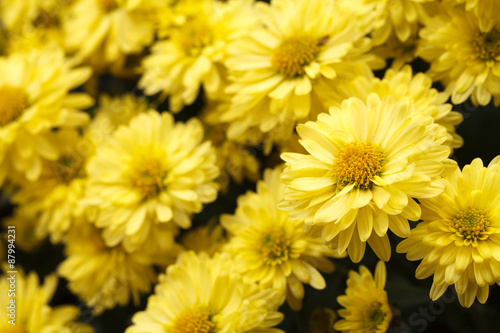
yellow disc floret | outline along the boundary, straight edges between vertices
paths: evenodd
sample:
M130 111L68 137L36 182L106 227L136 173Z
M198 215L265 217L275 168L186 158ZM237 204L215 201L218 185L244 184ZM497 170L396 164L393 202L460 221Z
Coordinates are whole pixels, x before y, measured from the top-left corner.
M211 31L208 25L205 21L200 18L193 18L179 30L178 34L174 37L181 47L184 52L189 56L197 56L201 54L202 50L205 46L210 45L212 41L212 36Z
M149 199L154 197L162 191L163 187L163 182L164 174L162 166L160 162L154 159L149 161L145 161L136 167L133 174L131 178L132 186L140 192L144 199Z
M483 240L487 239L489 234L491 234L488 229L489 229L490 223L487 218L487 214L486 211L482 211L474 208L469 207L459 212L450 224L451 229L455 232L456 235L464 240L466 245L468 245L472 243L477 244L477 240Z
M270 232L265 234L262 239L262 244L260 249L264 262L268 265L277 265L281 264L289 259L289 249L291 244L291 240L289 238L282 229L274 229Z
M314 38L307 36L295 36L285 39L275 51L272 57L272 63L277 71L289 77L294 77L303 75L305 72L304 67L308 65L312 61L313 61L320 48L320 41Z
M475 58L484 61L500 61L500 32L497 30L493 30L487 33L477 33L475 39L473 43L474 54Z
M215 332L215 324L211 320L211 315L209 310L201 308L194 308L192 309L188 309L180 313L173 323L172 330L173 333L211 333Z
M113 10L117 8L118 6L116 0L97 0L98 4L100 5L103 10L103 11L108 12Z
M365 322L365 327L369 328L370 333L371 332L375 332L377 330L378 326L384 322L384 318L386 317L386 312L382 309L383 305L381 302L375 301L366 311L366 315L364 316Z
M0 124L1 126L5 125L19 117L27 106L26 96L24 92L21 88L8 86L9 85L4 85L0 87Z
M385 156L381 148L368 141L366 142L353 142L348 144L336 154L336 158L333 165L333 169L338 185L343 187L352 184L363 189L368 189L372 187L372 181L373 177L381 173L385 162Z

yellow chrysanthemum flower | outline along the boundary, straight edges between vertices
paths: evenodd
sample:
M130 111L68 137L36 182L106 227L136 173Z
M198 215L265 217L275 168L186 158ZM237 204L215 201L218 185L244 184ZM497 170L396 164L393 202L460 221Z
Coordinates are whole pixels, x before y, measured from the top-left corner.
M9 226L15 228L15 246L27 252L31 252L37 248L43 240L44 238L36 232L38 221L38 215L39 209L34 205L23 205L25 206L15 208L14 214L3 222L3 226L6 228ZM0 255L0 262L3 258Z
M306 229L314 235L321 236L322 240L341 254L347 249L350 257L354 262L359 262L364 254L367 241L380 259L386 261L390 258L391 250L387 233L388 228L398 236L404 238L408 237L410 230L408 220L419 221L421 210L415 199L434 197L443 191L444 185L439 179L446 167L455 163L448 159L449 148L441 144L446 138L436 139L440 127L431 118L415 114L415 109L410 101L396 102L392 96L386 96L382 101L374 94L369 96L366 105L357 98L346 99L340 108L332 107L329 114L320 114L317 121L298 125L297 130L301 138L300 143L310 154L285 153L280 156L288 163L281 178L287 186L283 200L279 204L280 209L288 211L291 219L305 219Z
M381 99L388 95L392 95L396 101L410 101L414 103L416 115L429 116L441 127L438 136L445 136L447 140L443 143L451 148L460 148L463 144L463 140L455 131L455 126L459 124L463 121L463 117L459 112L451 111L452 105L445 102L450 98L448 94L439 92L432 87L432 81L430 77L423 73L417 73L413 75L411 66L407 65L398 71L391 69L387 70L383 79L375 78L359 77L352 86L346 89L346 96L350 96L357 97L365 101L371 93L376 93Z
M82 299L88 307L93 308L94 313L98 315L107 309L111 309L118 305L123 306L128 304L131 298L135 305L139 305L140 295L150 291L152 283L157 282L152 257L139 251L135 253L129 253L120 245L110 248L106 246L97 229L89 224L85 227L71 230L68 234L68 240L66 244L65 253L67 257L58 267L58 274L69 281L68 288Z
M192 213L200 212L204 204L216 199L218 186L214 181L220 173L216 163L216 152L209 141L203 142L203 127L197 119L192 119L185 124L181 123L175 124L172 114L149 111L134 117L128 126L120 126L97 150L95 156L90 159L87 170L89 179L87 190L86 201L88 205L98 207L100 211L95 222L97 227L104 228L103 236L108 246L113 246L123 241L127 249L131 251L146 241L148 230L158 223L174 222L182 228L189 228L191 224L190 217Z
M422 40L421 47L418 53L422 58L431 63L429 74L433 79L441 81L452 96L452 103L460 104L470 97L474 104L487 105L493 97L495 105L500 105L500 16L497 17L493 26L488 32L481 31L478 19L473 12L468 12L461 6L448 8L441 14L428 21L420 34Z
M143 60L144 73L138 85L149 95L160 93L164 96L170 96L170 109L175 112L180 111L184 105L192 104L198 95L201 85L209 99L215 99L219 97L224 86L226 71L224 64L226 56L226 46L229 41L236 38L253 26L255 21L251 6L252 0L232 0L224 2L213 0L184 0L177 3L172 10L175 18L169 28L164 34L166 38L155 43L152 47L152 54Z
M182 237L181 243L184 248L198 253L205 252L212 257L215 253L220 251L223 246L227 243L227 238L221 225L215 224L216 220L212 220L208 225L204 225L190 230Z
M97 146L104 142L120 125L128 125L131 119L135 117L135 116L148 110L148 104L146 100L137 98L131 94L126 94L122 96L112 97L104 94L99 97L99 104L95 111L95 114L88 126L87 126L85 135Z
M52 274L45 277L43 285L39 286L39 279L36 273L30 272L27 276L20 267L16 268L17 273L9 273L10 270L5 267L4 271L0 278L0 314L2 318L0 322L0 331L3 333L16 333L20 332L31 333L59 332L62 333L93 333L94 331L89 325L73 322L78 317L79 311L77 307L72 305L67 305L51 308L49 304L56 290L57 284L57 276ZM10 297L11 291L11 283L15 285L15 297ZM9 316L11 313L11 300L15 301L15 306L13 312L13 316ZM11 279L13 275L15 279Z
M483 304L487 301L490 285L500 282L500 157L496 157L486 168L479 157L461 170L457 167L454 173L445 178L446 188L444 192L435 198L421 200L422 208L422 221L411 232L409 238L401 242L396 250L407 254L409 260L422 260L416 272L416 278L423 279L433 275L433 283L429 296L434 300L438 299L450 285L454 284L461 306L470 307L476 298Z
M247 280L258 283L264 288L275 288L287 294L287 300L293 309L297 310L301 308L304 291L303 283L309 284L316 289L323 289L326 285L325 280L318 270L330 273L334 268L333 263L326 258L336 255L319 240L306 235L303 229L303 220L289 220L286 212L278 210L276 205L282 199L285 187L280 181L280 174L283 168L265 169L263 181L257 182L257 192L249 192L238 198L238 206L234 215L223 215L220 222L231 234L230 240L224 250L235 257L235 270L244 276Z
M348 333L383 333L388 330L392 319L392 311L388 301L387 293L384 289L386 280L386 271L385 264L380 260L376 267L374 277L365 266L360 266L359 273L352 271L349 272L349 277L347 281L346 295L338 296L337 301L344 309L339 310L338 314L345 319L337 321L334 325L335 330Z
M56 42L58 46L64 47L64 36L59 23L60 16L65 4L63 1L45 0L27 0L23 1L13 0L4 0L0 2L0 20L2 27L8 33L8 53L23 51L29 51L35 48L43 48L44 45Z
M53 243L61 242L67 231L72 227L76 227L82 223L86 223L85 210L78 202L84 198L86 183L86 176L84 171L87 158L94 153L94 147L92 143L84 138L75 130L62 130L51 134L47 137L57 150L59 158L54 161L44 161L40 178L37 182L24 181L20 183L12 198L12 202L23 207L34 207L37 211L38 222L35 231L37 238L45 238L48 234Z
M498 20L498 14L500 11L500 2L496 0L447 0L453 3L465 3L465 7L467 11L473 11L479 19L479 26L482 31L487 32L491 30Z
M52 45L41 50L37 49L27 53L12 54L6 57L0 57L0 185L5 178L6 174L16 172L24 174L29 181L37 180L41 173L43 160L56 160L58 156L57 150L48 138L53 128L69 128L85 124L88 120L88 114L78 111L91 105L92 101L89 96L79 93L69 93L70 90L84 83L90 75L90 68L74 68L72 61L66 58L62 50Z
M153 42L156 23L156 11L163 6L164 1L158 0L74 0L62 20L65 33L65 44L68 51L75 54L78 59L89 61L97 71L102 71L111 66L118 70L125 65L126 56L142 52L144 48Z
M181 254L176 264L168 267L166 275L161 275L154 295L150 296L146 310L135 314L132 319L133 325L127 329L126 333L198 332L202 333L217 332L242 332L282 333L282 330L271 328L283 320L283 315L276 311L280 301L279 292L271 289L261 290L257 285L244 282L241 276L232 273L231 266L233 262L228 254L216 255L212 260L204 253L197 255L193 252L186 252Z
M351 17L351 13L336 1L328 0L277 0L270 3L257 2L255 8L261 24L228 47L230 55L227 61L233 83L227 89L227 93L234 93L230 107L221 117L221 121L229 123L228 139L251 142L254 134L261 135L258 139L266 143L266 152L270 151L273 142L288 140L297 122L312 119L319 113L327 110L325 99L335 93L336 85L346 84L355 74L367 74L371 72L367 64L373 57L362 54L369 48L368 40Z

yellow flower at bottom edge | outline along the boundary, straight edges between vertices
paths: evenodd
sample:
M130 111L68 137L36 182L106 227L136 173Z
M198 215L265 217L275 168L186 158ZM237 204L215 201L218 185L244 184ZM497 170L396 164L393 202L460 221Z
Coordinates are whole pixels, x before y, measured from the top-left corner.
M423 279L433 275L433 283L429 296L434 300L438 299L450 285L454 284L461 306L470 307L476 298L482 303L486 302L489 292L489 286L500 282L500 156L494 159L486 168L479 157L461 170L457 167L454 173L445 178L446 188L442 194L434 198L421 200L423 221L411 232L409 237L397 246L397 252L406 253L409 260L422 260L416 271L416 278Z
M287 294L287 302L296 311L300 310L305 292L303 283L320 290L326 287L325 281L320 272L331 273L334 269L334 265L327 257L340 257L335 252L322 243L320 239L306 235L303 226L303 220L289 220L286 212L278 210L276 205L282 199L285 187L280 181L281 166L274 169L267 169L264 173L264 180L257 182L257 192L248 192L238 198L238 206L234 215L223 215L220 222L232 235L229 244L223 249L235 257L235 268L237 272L243 275L246 280L257 283L264 288L276 288Z
M387 293L384 289L386 278L386 271L385 264L380 260L376 266L374 278L366 266L361 266L358 273L354 271L350 271L347 283L346 295L338 296L337 302L345 308L338 311L338 314L345 319L335 322L334 329L344 332L367 333L382 333L388 331L392 318L392 311L388 301Z
M276 311L282 300L278 291L270 289L262 290L256 285L244 282L242 277L233 273L231 268L234 264L229 255L225 254L217 255L211 259L204 252L198 255L190 251L180 255L176 264L168 267L166 275L159 276L160 282L156 287L154 295L150 296L146 310L135 314L132 319L133 325L127 329L125 333L160 333L169 332L178 333L195 332L204 333L219 332L224 333L235 332L242 333L246 332L283 333L280 329L271 328L283 320L283 315Z
M95 331L89 326L81 323L73 322L78 316L79 311L76 306L68 305L51 308L49 304L56 290L57 284L57 277L53 275L46 276L42 286L39 285L39 279L36 273L32 272L26 275L21 268L16 267L17 273L9 273L10 269L4 265L4 271L0 279L0 315L2 319L0 322L0 331L3 333L43 333L48 332L71 333L91 333ZM11 304L15 304L14 316L9 316L12 312L10 308ZM10 297L11 289L15 290L15 296ZM15 279L9 279L14 275ZM14 282L14 288L10 285Z
M454 166L455 162L448 159L449 148L441 144L446 137L437 138L439 127L431 118L416 114L412 102L395 102L393 96L386 96L381 102L377 94L368 96L366 104L356 98L347 99L340 108L332 107L329 114L320 114L317 121L297 126L297 131L301 137L299 141L310 154L285 153L280 156L288 163L280 178L287 186L283 199L279 204L280 209L288 211L291 219L305 219L306 230L321 239L341 255L347 248L350 258L357 263L364 256L366 241L381 260L388 261L392 252L386 230L389 229L402 239L408 237L410 230L408 220L419 221L421 210L415 199L434 197L445 189L439 177L447 170L447 166Z

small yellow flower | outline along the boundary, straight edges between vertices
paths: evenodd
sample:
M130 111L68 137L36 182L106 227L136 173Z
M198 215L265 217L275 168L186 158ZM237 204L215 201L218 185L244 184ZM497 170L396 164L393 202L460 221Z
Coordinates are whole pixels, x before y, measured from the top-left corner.
M175 123L172 115L167 112L161 114L151 110L134 117L128 126L121 126L101 145L97 148L96 155L90 159L87 170L89 179L86 194L86 204L99 209L95 222L96 226L104 229L103 236L108 246L114 246L123 241L128 251L132 251L145 242L148 231L156 225L172 221L183 228L189 228L191 224L191 214L202 210L203 204L214 201L217 195L218 186L214 181L220 173L216 163L216 152L209 141L203 142L203 127L197 119L192 119L185 124Z
M500 16L496 17L491 29L487 31L480 30L480 21L473 12L468 12L461 6L456 7L446 7L442 14L434 17L426 23L420 34L422 40L420 49L418 53L423 59L431 63L429 74L433 79L441 81L451 94L453 104L463 103L469 96L475 105L486 105L493 99L496 106L500 105Z
M89 68L74 68L73 62L66 58L63 51L53 44L41 49L34 49L29 52L12 54L6 57L0 57L0 184L2 184L7 172L23 174L30 182L38 179L42 170L42 161L47 160L55 161L58 157L58 151L50 141L49 137L53 128L72 128L83 125L88 121L89 117L80 110L92 105L93 101L88 95L79 93L70 93L70 91L85 82L91 73Z
M279 208L288 211L291 219L305 219L306 229L341 254L347 249L350 257L354 262L359 262L364 254L367 241L381 260L389 261L391 250L387 233L388 228L401 238L408 237L410 229L408 220L419 221L421 210L415 199L434 197L445 189L440 177L454 162L448 159L449 148L441 144L446 138L436 138L440 128L431 118L415 114L415 108L410 101L396 102L392 96L387 96L381 101L375 93L368 97L366 104L354 97L343 102L341 108L332 107L329 114L320 114L317 121L297 126L301 144L309 154L285 153L280 156L288 163L280 179L288 186L283 199L279 204Z
M221 216L221 222L231 235L230 241L224 249L235 257L236 271L242 274L247 280L258 283L265 288L273 287L287 294L287 301L294 310L300 310L304 291L303 283L309 284L316 289L324 289L326 284L324 279L318 270L330 273L334 268L333 263L326 258L337 255L319 240L306 235L303 229L303 220L288 220L287 213L277 209L276 205L282 199L285 188L279 178L282 166L272 170L268 168L264 173L264 180L257 183L257 193L250 192L238 198L238 206L234 215L225 215Z
M219 98L225 86L226 69L224 63L226 59L226 48L229 41L236 38L254 25L255 20L250 0L231 0L226 2L209 0L187 0L179 1L167 12L170 19L160 15L159 20L173 21L169 27L160 31L163 38L155 43L152 47L152 53L143 60L144 73L139 83L147 95L152 95L160 92L164 96L170 96L170 109L175 112L180 111L184 105L191 105L197 96L202 85L207 97L211 99Z
M438 299L450 285L454 285L461 305L469 308L477 297L480 303L486 303L490 285L500 283L500 157L496 157L486 168L479 157L461 170L457 167L454 173L445 178L446 188L444 192L435 198L422 199L422 221L411 231L410 236L399 244L396 250L401 253L406 253L409 260L422 260L416 272L416 278L423 279L433 275L433 283L429 296L434 300Z
M177 263L168 267L166 275L161 275L154 295L150 296L146 310L135 314L132 319L133 325L127 329L125 333L156 333L173 332L177 333L190 332L208 333L215 332L244 332L282 333L282 330L271 328L283 320L283 315L276 310L281 300L277 291L270 289L262 290L256 285L245 282L241 276L232 273L233 262L228 254L217 255L211 260L205 252L197 255L193 252L185 252L179 256Z
M9 297L12 280L8 280L12 275L5 265L3 273L0 277L0 293L3 295L0 298L0 315L2 319L0 322L0 331L4 333L17 333L21 332L32 333L45 332L84 333L93 333L94 331L89 325L73 322L78 318L79 312L78 307L71 305L63 305L52 308L49 305L57 287L57 276L52 274L45 277L43 285L39 285L39 279L36 273L30 272L27 276L20 267L16 267L15 280L15 298ZM8 315L10 311L8 307L13 299L15 300L15 325L8 323L10 319Z
M108 309L112 309L117 305L126 306L132 298L134 305L139 306L140 295L150 291L152 283L157 282L152 257L140 251L130 254L120 245L110 248L106 246L97 229L89 224L82 228L69 231L65 251L67 257L58 267L58 274L69 281L68 288L82 299L88 307L93 308L93 312L97 315Z
M184 248L188 250L194 251L198 253L204 252L211 256L220 251L223 246L227 243L227 238L225 235L221 225L214 223L215 219L207 225L201 226L191 230L186 234L183 237L181 242Z
M349 333L383 333L388 330L392 319L392 311L388 301L387 293L384 289L386 280L386 271L385 264L380 260L376 267L374 277L365 266L361 266L358 273L354 271L350 271L347 283L346 295L339 296L336 301L345 308L338 311L338 313L343 319L338 321L334 324L334 328L339 331Z

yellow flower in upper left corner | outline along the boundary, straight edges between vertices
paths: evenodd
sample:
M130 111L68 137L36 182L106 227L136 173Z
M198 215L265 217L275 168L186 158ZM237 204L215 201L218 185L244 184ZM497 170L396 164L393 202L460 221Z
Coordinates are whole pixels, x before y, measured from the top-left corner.
M384 333L388 330L393 316L391 308L388 302L387 294L384 288L386 281L386 271L385 264L380 260L376 267L374 277L365 266L361 266L358 273L350 270L347 282L346 295L342 295L337 298L338 303L345 308L338 311L339 315L344 318L336 322L334 328L339 331L344 332Z
M52 145L47 136L54 127L62 128L84 125L89 119L88 115L78 110L92 105L92 99L86 94L68 92L85 82L91 74L90 68L75 68L71 60L67 59L63 51L52 45L43 49L24 53L15 54L5 57L0 57L0 185L8 172L16 172L24 174L28 180L33 181L39 177L42 170L42 159L55 160L58 156L57 149Z
M354 262L359 262L364 254L367 241L379 258L385 261L390 260L391 250L387 233L388 228L401 238L407 238L411 230L408 221L419 221L421 210L415 199L434 197L445 189L439 177L447 170L447 166L456 166L455 162L448 159L449 148L442 144L447 137L437 137L439 125L433 123L433 118L415 114L415 108L411 102L395 102L392 96L386 96L381 102L378 95L373 94L368 97L366 105L355 97L345 101L340 108L332 107L329 114L320 114L317 121L297 126L297 131L301 137L299 141L309 154L285 153L280 156L288 163L280 179L288 186L283 199L279 205L280 209L289 211L289 217L293 219L305 218L306 227L310 233L321 237L324 242L341 254L347 249L350 257Z
M128 126L119 127L97 150L96 154L89 162L87 170L89 178L86 203L100 207L96 222L97 227L104 228L103 236L108 246L114 246L123 240L133 248L143 243L152 224L173 221L182 228L189 228L191 224L190 217L192 213L201 211L203 203L211 202L216 199L218 187L214 181L220 172L216 164L216 152L209 141L203 142L203 127L197 119L192 119L185 124L179 123L175 124L171 113L161 113L152 110L134 117Z
M156 12L162 5L163 1L157 0L75 0L70 6L67 13L62 20L66 38L65 43L69 52L74 52L80 60L90 60L93 66L100 70L104 69L109 65L117 66L123 65L126 55L141 53L144 48L153 42L156 23Z

